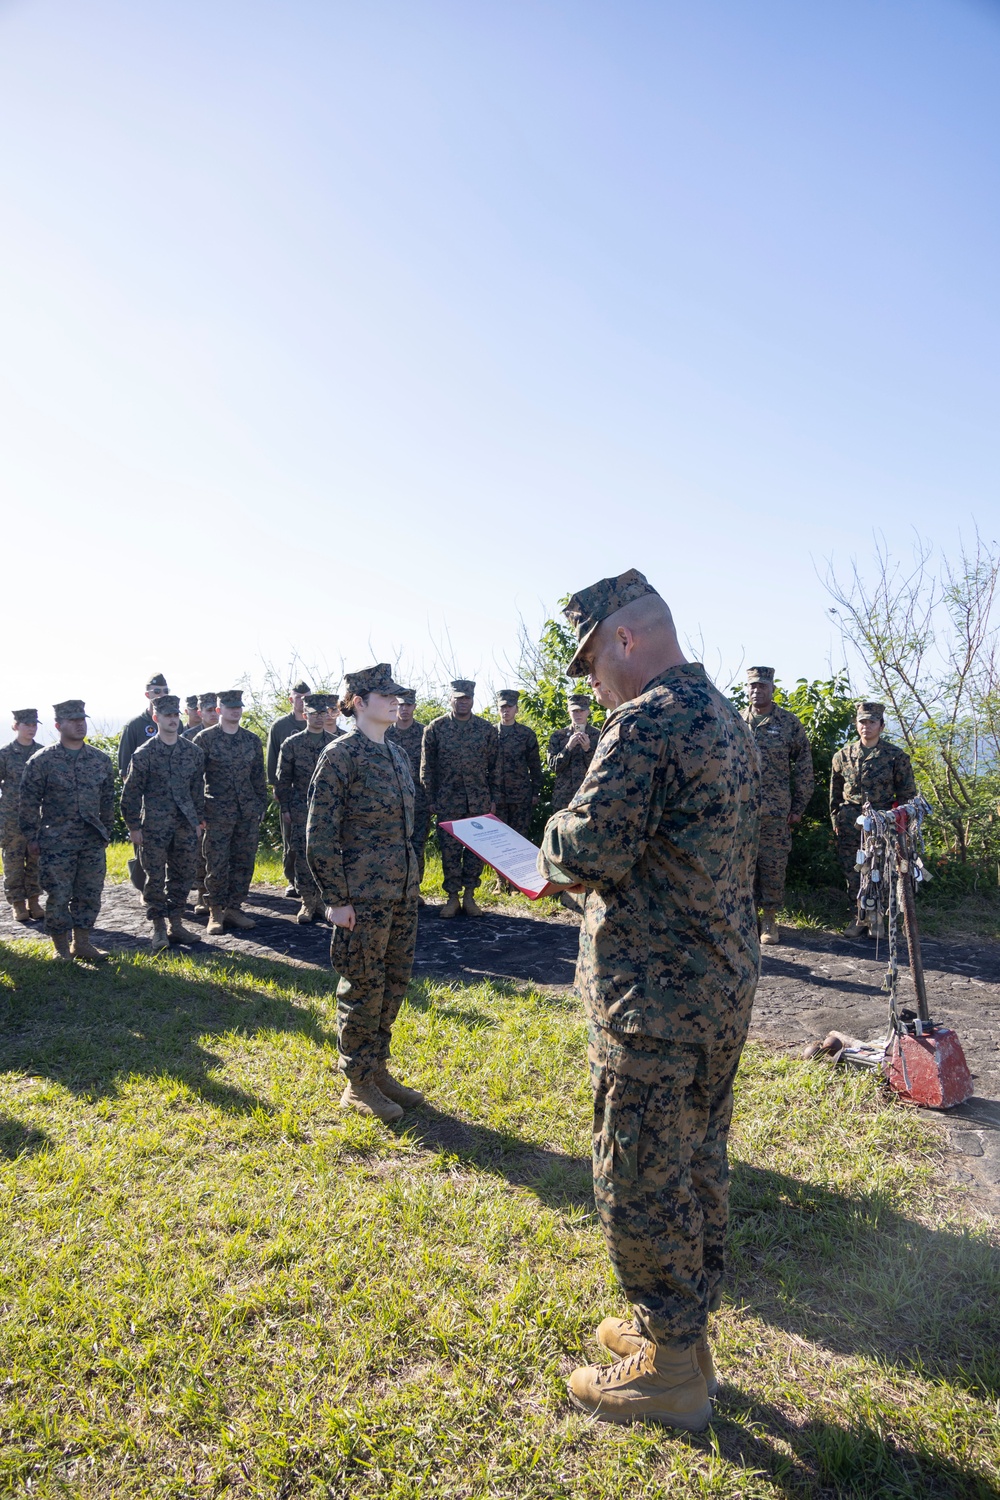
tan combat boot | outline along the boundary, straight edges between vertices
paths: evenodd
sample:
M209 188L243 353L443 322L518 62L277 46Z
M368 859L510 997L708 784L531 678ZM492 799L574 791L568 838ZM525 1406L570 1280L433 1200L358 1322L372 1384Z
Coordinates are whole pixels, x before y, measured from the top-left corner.
M636 1354L644 1341L644 1336L634 1319L630 1320L608 1317L603 1320L595 1333L599 1343L620 1359ZM706 1330L694 1347L697 1362L705 1379L709 1398L714 1397L717 1393L719 1385Z
M386 1097L375 1083L353 1082L349 1080L339 1101L341 1108L352 1108L364 1114L372 1115L387 1123L394 1123L403 1117L403 1110L399 1104Z
M311 924L315 916L315 908L303 899L296 917L296 922L303 925Z
M225 919L232 926L244 930L249 930L255 928L256 922L238 907L226 908Z
M169 948L169 940L165 920L162 916L155 916L152 920L151 953L155 954Z
M209 919L206 930L209 935L218 935L223 933L225 929L225 922L227 914L224 908L212 906L209 910Z
M71 962L72 958L69 933L65 932L51 934L51 939L55 953L55 957L59 960Z
M466 888L464 892L464 898L462 902L462 908L466 916L473 917L480 917L484 915L483 911L478 905L475 900L475 888Z
M210 909L207 896L206 888L200 885L197 889L196 898L193 909L195 914L204 915L209 913Z
M397 1080L383 1067L376 1075L375 1082L380 1092L387 1098L405 1108L414 1107L424 1102L425 1097L419 1090L405 1086Z
M780 937L775 908L764 908L762 915L762 921L760 939L761 945L776 945L780 943Z
M28 897L28 908L31 919L35 921L41 921L44 917L44 910L41 904L40 897L36 894Z
M184 927L182 917L178 914L170 914L167 918L167 930L171 942L187 944L198 942L201 935Z
M848 926L844 929L843 936L849 939L855 939L860 937L867 932L867 923L863 923L859 918L855 917Z
M286 899L298 899L298 893L296 887L290 884L285 888L284 895Z
M458 892L449 895L445 905L439 910L439 916L444 919L450 919L456 917L461 905L461 899Z
M26 902L21 900L16 900L11 903L14 920L20 923L26 923L30 920L30 916L28 906Z
M674 1344L655 1345L643 1339L642 1348L635 1353L609 1366L582 1366L572 1373L568 1385L570 1398L577 1407L600 1420L626 1424L643 1420L692 1431L702 1431L708 1424L713 1414L706 1384L693 1347L681 1349Z
M94 962L103 961L106 956L91 943L89 928L73 928L70 950L73 957Z

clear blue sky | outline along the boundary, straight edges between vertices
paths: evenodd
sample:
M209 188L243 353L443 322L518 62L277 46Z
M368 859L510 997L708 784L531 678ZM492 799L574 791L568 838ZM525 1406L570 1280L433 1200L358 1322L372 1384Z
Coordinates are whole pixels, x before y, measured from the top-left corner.
M721 678L744 661L774 663L783 679L823 674L835 644L814 564L870 553L873 527L906 546L911 526L950 546L960 526L995 526L1000 465L1000 7L961 0L589 3L182 0L21 0L0 5L0 460L5 631L0 709L83 693L96 716L114 722L137 710L147 672L162 669L179 692L215 688L293 655L336 670L387 657L434 682L456 671L502 686L521 616L533 630L562 594L631 565L646 571Z

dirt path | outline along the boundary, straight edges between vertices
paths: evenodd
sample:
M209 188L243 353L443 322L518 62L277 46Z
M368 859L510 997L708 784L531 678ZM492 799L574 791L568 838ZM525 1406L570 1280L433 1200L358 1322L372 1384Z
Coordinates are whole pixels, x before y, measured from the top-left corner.
M986 1191L1000 1207L1000 945L979 941L926 940L923 948L932 1017L956 1029L973 1074L976 1092L972 1101L941 1118L954 1157L949 1165L954 1178ZM886 998L881 992L886 953L868 941L850 942L832 934L783 930L782 946L765 952L751 1035L791 1049L836 1030L869 1040L885 1034ZM469 984L490 977L562 989L572 987L577 944L577 923L571 915L546 904L537 914L509 908L472 922L464 917L441 923L435 906L421 911L414 976ZM192 952L216 948L284 962L329 967L329 930L325 925L299 926L294 920L295 905L273 887L255 887L248 906L258 925L250 934L203 938ZM97 946L129 950L147 945L149 928L132 886L108 884L96 936ZM5 904L0 907L0 937L36 935L39 927L16 924ZM186 924L203 932L206 919L187 916Z

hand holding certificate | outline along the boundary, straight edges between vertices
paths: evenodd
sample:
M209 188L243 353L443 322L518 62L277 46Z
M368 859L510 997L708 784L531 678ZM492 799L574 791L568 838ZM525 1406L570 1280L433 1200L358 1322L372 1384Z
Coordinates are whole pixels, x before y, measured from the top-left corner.
M531 842L492 814L485 814L479 817L458 819L441 822L439 826L471 850L513 886L534 901L546 895L563 893L574 888L570 882L551 881L539 872L537 862L539 851Z

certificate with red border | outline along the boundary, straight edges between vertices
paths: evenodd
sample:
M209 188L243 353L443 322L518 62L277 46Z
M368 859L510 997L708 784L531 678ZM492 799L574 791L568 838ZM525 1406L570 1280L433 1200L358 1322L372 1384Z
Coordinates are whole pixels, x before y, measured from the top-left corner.
M539 873L537 865L538 848L492 813L476 817L442 821L438 825L471 850L513 886L532 900L566 891L568 887L565 882L552 882Z

